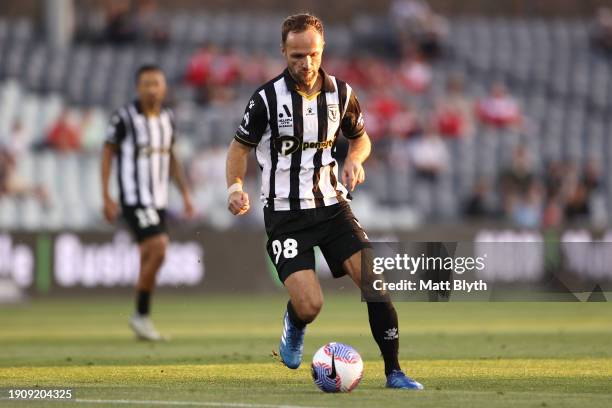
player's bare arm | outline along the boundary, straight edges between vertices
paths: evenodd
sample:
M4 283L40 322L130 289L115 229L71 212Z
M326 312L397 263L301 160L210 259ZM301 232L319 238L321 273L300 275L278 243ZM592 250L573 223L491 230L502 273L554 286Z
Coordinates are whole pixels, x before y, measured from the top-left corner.
M103 205L103 213L106 220L110 223L114 222L118 214L118 206L115 200L111 196L109 186L109 182L113 159L116 153L116 146L109 143L105 143L102 155L102 183Z
M365 171L363 167L363 164L370 154L371 150L371 141L366 132L363 135L355 139L349 139L349 150L343 167L342 178L343 184L351 191L353 191L355 187L365 181Z
M181 193L183 201L185 215L189 218L193 217L195 210L192 201L190 192L183 167L173 148L172 148L170 152L170 175Z
M228 209L234 215L242 215L249 211L250 207L248 194L242 190L248 162L248 158L251 148L238 142L233 140L230 145L228 150L226 162L226 177L228 189Z

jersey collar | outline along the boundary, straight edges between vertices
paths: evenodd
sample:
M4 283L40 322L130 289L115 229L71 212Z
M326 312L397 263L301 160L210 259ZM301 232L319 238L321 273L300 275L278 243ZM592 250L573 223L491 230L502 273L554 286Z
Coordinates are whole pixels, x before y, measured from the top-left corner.
M134 99L133 101L133 105L136 111L139 115L144 115L143 108L142 110L142 105L139 99ZM163 103L162 104L160 110L160 115L167 109L167 105Z
M330 76L325 72L323 68L319 68L319 74L323 78L322 89L320 89L324 92L335 92L336 90L335 86ZM298 87L296 82L293 78L289 72L287 67L283 72L284 79L289 90L297 92Z

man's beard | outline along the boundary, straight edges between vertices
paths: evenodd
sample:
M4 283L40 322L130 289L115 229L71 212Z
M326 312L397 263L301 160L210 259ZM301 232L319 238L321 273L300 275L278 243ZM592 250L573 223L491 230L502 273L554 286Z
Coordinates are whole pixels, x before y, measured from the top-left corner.
M307 78L311 78L305 75L299 74L295 72L290 69L290 72L292 76L296 82L299 86L307 87L311 85L314 80L316 80L316 71L314 71L312 76L311 83L307 82Z

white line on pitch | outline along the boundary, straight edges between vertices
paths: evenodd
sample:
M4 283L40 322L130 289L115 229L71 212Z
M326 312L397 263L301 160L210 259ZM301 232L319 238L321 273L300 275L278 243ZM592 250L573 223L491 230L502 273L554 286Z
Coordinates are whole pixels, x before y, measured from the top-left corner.
M246 408L315 408L317 407L312 407L289 405L253 404L249 403L213 402L199 401L174 401L152 400L105 400L83 399L74 399L73 401L77 403L106 404L123 404L146 405L160 405L183 406L219 407Z
M114 400L86 399L80 399L57 400L49 399L23 400L23 401L36 402L67 402L88 404L111 404L154 405L179 406L214 407L248 408L319 408L308 406L286 405L259 404L243 403L221 402L193 401L175 401L153 400L124 400L126 399ZM9 400L9 398L1 397L0 401L4 401ZM17 399L11 399L11 401L22 401Z

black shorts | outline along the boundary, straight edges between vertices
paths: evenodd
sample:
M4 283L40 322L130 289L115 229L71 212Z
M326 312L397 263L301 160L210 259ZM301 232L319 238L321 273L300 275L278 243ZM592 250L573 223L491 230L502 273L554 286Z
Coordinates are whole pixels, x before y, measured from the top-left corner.
M152 207L130 206L122 206L122 215L129 227L138 242L142 242L146 239L156 235L167 233L166 220L166 212L162 209L156 209Z
M279 277L282 282L291 274L300 270L315 269L314 246L319 247L329 266L333 276L337 278L346 274L342 266L343 262L357 252L370 246L367 236L352 212L347 201L329 206L310 209L283 211L272 211L266 207L264 211L264 220L268 237L267 246L268 253L276 268Z

